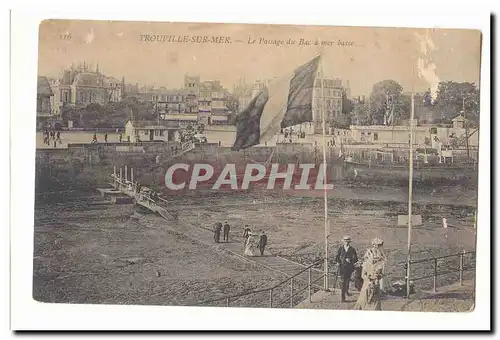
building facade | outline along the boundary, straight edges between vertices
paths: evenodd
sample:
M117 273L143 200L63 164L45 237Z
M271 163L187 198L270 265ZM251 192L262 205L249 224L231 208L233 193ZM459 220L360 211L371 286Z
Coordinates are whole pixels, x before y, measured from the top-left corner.
M38 76L37 81L37 117L48 117L53 116L52 108L52 104L51 104L53 96L54 95L47 77L42 76Z
M342 115L342 98L343 88L341 79L325 78L319 78L319 73L315 80L312 105L313 111L313 123L315 132L319 134L322 130L322 123L323 119L322 114L322 106L323 104L326 125L327 127L339 117ZM323 81L323 89L321 86Z
M63 106L69 106L79 108L84 107L90 104L96 104L105 105L110 102L117 102L122 99L124 87L124 82L112 77L107 77L100 72L97 64L96 69L92 69L85 62L75 67L74 65L64 71L61 77L50 81L51 88L54 94L52 102L52 114L59 115Z

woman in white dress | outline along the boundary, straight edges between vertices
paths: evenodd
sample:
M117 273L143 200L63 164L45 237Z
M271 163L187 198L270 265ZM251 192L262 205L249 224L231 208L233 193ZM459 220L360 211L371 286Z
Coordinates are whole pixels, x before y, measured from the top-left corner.
M250 232L246 240L245 249L245 250L244 254L248 256L257 256L258 251L259 239L259 235Z
M381 239L375 238L372 242L373 247L367 250L363 259L362 272L363 285L361 289L360 294L354 309L363 310L381 310L382 282L386 260L386 258L382 248L383 242Z

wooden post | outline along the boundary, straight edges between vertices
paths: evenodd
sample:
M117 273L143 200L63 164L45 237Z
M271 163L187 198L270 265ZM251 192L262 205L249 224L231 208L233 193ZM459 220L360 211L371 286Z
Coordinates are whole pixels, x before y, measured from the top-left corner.
M270 289L269 292L269 308L273 308L273 289Z
M114 180L115 178L116 180L116 164L113 169Z
M128 169L126 165L125 167L125 176L124 177L126 183L127 180L127 175Z
M311 271L312 271L310 267L308 270L308 292L309 302L311 302L311 273L312 275Z
M460 284L462 287L463 283L463 278L464 260L465 251L464 249L461 255L460 253L460 261L459 278Z
M435 258L434 261L434 269L433 286L433 292L436 292L437 282L437 258Z
M123 170L120 166L120 174L119 181L118 185L120 190L121 190L121 185L123 173Z
M294 282L293 277L290 280L290 308L293 308L293 280Z
M229 307L230 303L230 299L231 298L227 297L226 302L226 307Z
M131 176L130 174L132 185L134 182L134 175L133 168L130 169L131 174Z

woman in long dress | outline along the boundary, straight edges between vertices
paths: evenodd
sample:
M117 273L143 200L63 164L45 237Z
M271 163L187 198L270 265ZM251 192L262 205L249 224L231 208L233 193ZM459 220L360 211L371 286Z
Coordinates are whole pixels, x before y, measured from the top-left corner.
M373 247L366 252L362 267L362 271L363 285L361 289L360 294L354 309L361 310L381 310L381 283L385 266L386 258L382 249L383 241L379 239L374 239L372 242Z
M259 243L259 235L257 235L253 233L249 233L248 237L247 237L245 246L245 250L244 254L248 256L256 256Z

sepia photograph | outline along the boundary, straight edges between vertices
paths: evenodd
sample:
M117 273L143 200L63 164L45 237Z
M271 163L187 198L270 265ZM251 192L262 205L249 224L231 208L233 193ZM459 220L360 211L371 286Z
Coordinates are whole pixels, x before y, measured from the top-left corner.
M276 313L294 309L296 313L348 313L355 318L371 318L372 312L394 312L394 320L416 314L473 314L481 302L477 273L486 256L477 239L486 236L478 226L478 215L485 215L479 197L484 194L484 135L491 127L485 123L482 73L484 32L473 28L381 26L231 22L64 19L54 15L37 22L36 87L24 96L34 111L23 116L32 118L33 153L17 154L33 161L32 198L22 203L30 208L23 217L32 224L23 229L31 248L22 255L32 263L29 299L38 307L72 311L88 307L121 308L158 308L180 314L196 310L199 319L211 313L250 313Z
M413 311L466 312L474 309L477 190L478 186L480 31L468 30L182 23L114 22L66 20L45 20L40 24L37 99L33 298L40 302L71 303Z

